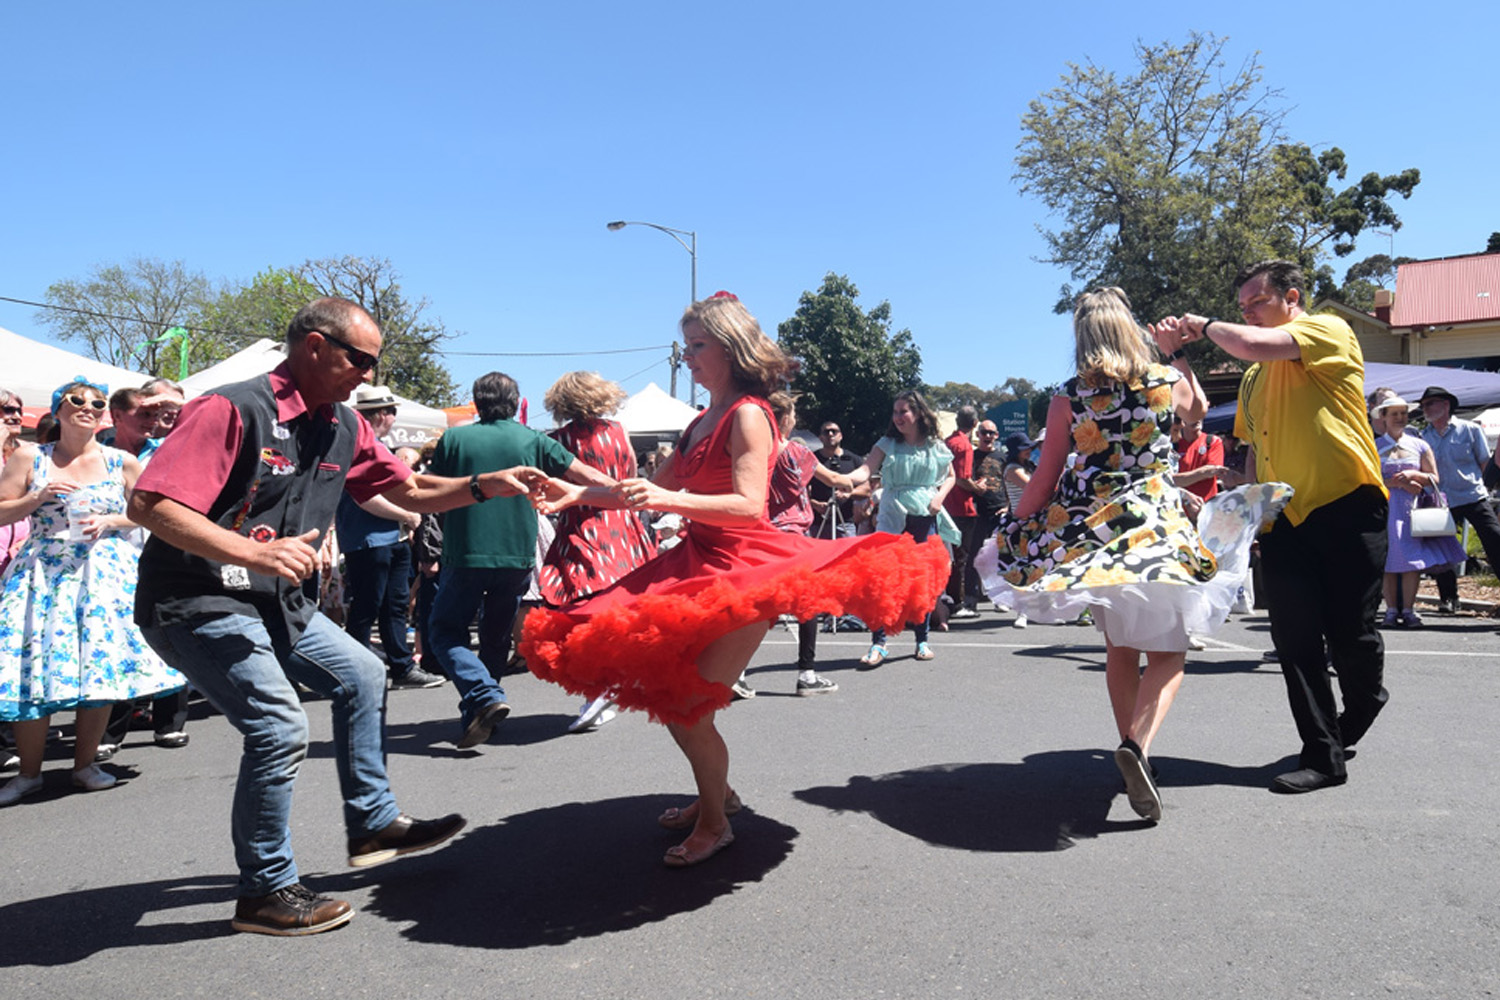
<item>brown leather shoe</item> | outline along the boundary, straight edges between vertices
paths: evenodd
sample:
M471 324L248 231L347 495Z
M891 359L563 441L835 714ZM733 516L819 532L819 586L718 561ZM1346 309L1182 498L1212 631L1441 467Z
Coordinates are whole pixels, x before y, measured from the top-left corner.
M353 911L347 902L315 894L298 882L266 895L257 897L240 897L231 926L237 931L279 936L301 936L315 934L341 926L352 919Z
M466 826L466 819L459 814L451 814L435 820L416 820L403 813L379 832L363 838L351 838L348 843L349 865L356 867L372 866L406 854L424 850L439 845L454 836Z
M495 701L479 710L465 728L456 745L458 749L468 749L488 741L496 724L508 716L511 707L504 701Z

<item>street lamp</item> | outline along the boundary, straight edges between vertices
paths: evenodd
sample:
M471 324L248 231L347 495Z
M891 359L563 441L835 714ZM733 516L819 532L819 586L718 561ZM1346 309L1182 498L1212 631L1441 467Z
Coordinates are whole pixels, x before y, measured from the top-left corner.
M696 286L697 263L696 242L696 232L678 229L649 222L620 220L607 223L607 230L618 231L630 225L645 226L665 233L680 245L690 254L691 262L690 287L690 303L697 301ZM690 404L696 405L696 381L690 378ZM674 377L678 355L674 344ZM672 392L675 396L675 385ZM689 237L684 241L683 236Z

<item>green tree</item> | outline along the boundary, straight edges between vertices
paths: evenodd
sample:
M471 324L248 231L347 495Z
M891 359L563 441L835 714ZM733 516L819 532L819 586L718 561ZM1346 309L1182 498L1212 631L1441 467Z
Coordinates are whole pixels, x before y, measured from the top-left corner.
M1391 257L1385 254L1375 254L1351 265L1346 273L1344 282L1337 292L1337 298L1351 306L1366 312L1373 311L1375 292L1380 289L1394 289L1398 267L1415 259L1407 257Z
M178 345L149 343L174 326L184 325L200 308L209 294L209 283L201 273L189 271L181 261L165 262L156 259L134 258L123 264L99 265L86 278L61 280L48 287L44 300L52 307L38 312L37 319L64 342L80 342L94 359L122 367L175 378L178 373Z
M1487 243L1484 253L1489 254L1500 253L1500 232L1492 232L1489 237Z
M1042 232L1048 248L1044 260L1067 268L1072 282L1061 289L1056 311L1069 312L1077 287L1121 286L1144 321L1188 310L1231 316L1238 314L1231 278L1247 263L1270 257L1295 258L1327 291L1335 288L1323 261L1352 252L1354 239L1365 226L1400 227L1387 198L1393 192L1408 197L1420 178L1415 169L1392 175L1367 174L1352 187L1335 187L1347 172L1343 153L1335 148L1315 155L1306 147L1285 141L1281 91L1265 86L1257 55L1230 68L1225 57L1226 40L1194 32L1184 44L1136 45L1137 71L1126 77L1094 64L1070 65L1060 85L1032 101L1023 119L1014 178L1023 192L1036 195L1062 225Z
M858 305L858 290L848 277L828 272L817 292L803 292L795 314L778 326L778 339L782 348L802 363L793 388L801 394L798 405L802 420L810 427L829 419L840 422L849 446L862 451L874 443L888 426L892 400L899 391L918 386L922 359L908 329L891 333L891 307L887 300L867 312Z
M306 261L299 265L260 272L247 286L225 288L200 316L201 326L234 331L247 338L262 337L281 340L292 317L308 301L323 296L338 296L359 304L375 318L382 331L383 345L374 381L391 386L400 395L428 405L445 406L457 402L457 388L445 366L439 360L442 343L451 337L441 320L429 316L430 302L424 298L413 302L404 295L397 272L386 258L345 257Z

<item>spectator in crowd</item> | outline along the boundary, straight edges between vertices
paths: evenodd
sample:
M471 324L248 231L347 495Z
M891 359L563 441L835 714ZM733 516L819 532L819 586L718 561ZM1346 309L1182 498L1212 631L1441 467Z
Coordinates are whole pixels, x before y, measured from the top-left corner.
M794 400L789 394L777 393L769 401L779 429L776 461L772 468L768 486L768 515L773 526L783 532L806 535L814 520L809 489L810 483L821 482L830 487L837 485L835 472L819 462L814 453L793 436L797 414ZM810 696L838 691L838 685L831 679L816 673L814 667L819 616L811 616L798 623L798 675L794 692L799 696ZM737 685L750 690L743 673Z
M1164 319L1153 331L1176 335L1181 344L1208 338L1232 356L1252 363L1242 379L1234 436L1251 443L1245 471L1250 481L1289 483L1296 493L1269 530L1260 536L1261 568L1275 644L1302 746L1297 769L1277 776L1271 788L1282 793L1304 793L1347 782L1346 751L1363 737L1389 698L1383 685L1384 649L1376 621L1387 554L1388 501L1365 405L1363 353L1348 324L1335 315L1306 313L1302 269L1288 261L1265 261L1246 268L1235 280L1243 324L1192 314ZM1340 713L1329 678L1330 658L1344 697Z
M442 686L444 676L423 670L416 663L408 641L408 606L410 599L412 549L409 542L412 533L420 526L424 515L398 507L378 494L359 503L347 492L340 498L335 522L339 547L344 561L345 591L348 603L344 630L364 647L371 649L371 628L377 629L391 687L420 689ZM350 406L369 424L373 435L382 447L397 418L398 400L387 386L359 385Z
M445 518L442 569L430 619L430 653L459 694L460 732L456 746L467 749L484 743L510 710L503 689L482 657L469 649L469 625L480 611L481 655L488 647L496 671L505 663L514 621L534 568L537 525L535 512L525 497L515 496L450 512ZM614 480L581 462L561 444L515 420L521 396L516 382L502 372L491 372L474 381L473 394L478 422L449 429L439 441L432 462L435 475L463 477L506 466L534 466L551 476L597 485L612 485Z
M23 427L24 411L22 397L0 386L0 469L8 461L17 448L23 444ZM0 527L0 574L19 550L29 531L29 518L21 518Z
M141 469L134 455L100 445L95 437L107 403L107 389L78 378L53 394L52 411L59 419L42 445L18 447L0 473L0 523L31 517L31 531L5 573L0 606L0 721L12 722L20 758L20 774L0 790L0 805L12 804L42 788L41 769L50 716L59 710L76 709L73 785L92 792L112 787L117 779L94 762L112 704L179 688L185 680L148 649L128 610L135 590L138 551L121 533L133 527L123 512Z
M851 492L838 490L817 479L809 485L810 501L815 520L808 534L820 538L849 537L855 535L854 508L856 499L868 495L869 485L862 486ZM813 452L820 464L837 474L846 475L859 467L864 458L842 448L843 436L839 423L833 420L824 420L819 429L820 447Z
M556 534L539 569L539 589L542 600L550 607L561 607L605 589L656 554L656 539L645 523L630 510L572 506L558 514ZM579 371L563 375L546 392L543 403L559 426L551 435L568 452L612 481L633 478L638 472L626 429L617 421L608 419L628 397L622 387L593 372ZM608 694L584 703L577 718L568 726L569 732L590 731L610 721L616 711Z
M978 442L974 451L974 481L979 490L975 493L976 516L974 554L994 535L1001 512L1008 508L1008 500L1003 481L1004 465L1004 450L999 443L999 432L994 422L987 419L979 423L977 429ZM977 573L973 569L971 559L971 582L965 586L968 592L981 594Z
M1484 469L1491 457L1482 429L1477 423L1453 416L1459 404L1457 397L1439 385L1426 388L1419 402L1427 423L1419 435L1431 448L1436 463L1440 488L1457 523L1469 525L1479 540L1493 573L1500 573L1500 523L1483 480ZM1447 569L1435 574L1439 598L1439 610L1451 614L1458 611L1458 592L1455 570Z
M1034 459L1035 443L1025 432L1017 431L1007 436L1004 447L1006 458L1001 477L1006 496L1006 507L1013 512L1019 504L1035 468ZM1016 628L1028 628L1029 620L1026 614L1018 611L1012 625Z
M874 472L882 474L883 494L878 511L877 530L889 534L906 534L920 544L935 533L948 545L958 544L959 532L942 504L955 482L951 452L939 436L936 416L919 392L907 389L895 397L888 431L868 453L862 465L840 481L841 487L851 490L869 481ZM888 657L885 629L875 628L872 633L872 646L859 662L868 669L880 666ZM932 660L935 655L928 641L930 614L911 624L915 633L917 661Z
M1386 609L1383 626L1421 627L1422 620L1413 607L1421 572L1440 571L1465 561L1465 551L1452 534L1442 537L1418 537L1413 534L1411 520L1416 498L1425 491L1437 489L1439 477L1431 446L1419 437L1405 432L1409 417L1409 403L1393 393L1376 403L1371 415L1380 420L1387 431L1376 440L1383 478L1391 496L1388 520L1388 550L1383 587Z
M149 721L153 731L153 743L160 748L175 749L187 746L190 740L186 727L189 711L189 688L185 686L149 700L121 701L113 706L96 755L96 761L101 762L113 759L125 741L136 718ZM163 399L171 399L171 392L150 392L147 387L158 387L166 380L155 380L140 388L126 387L115 390L109 397L112 430L100 436L102 442L134 455L144 468L162 441L154 435L158 428ZM121 536L139 550L145 545L146 532L132 524ZM181 393L178 389L177 406L181 406ZM163 434L170 432L171 426L167 426Z
M1177 471L1173 477L1174 484L1186 494L1182 498L1186 515L1195 523L1205 501L1219 493L1219 477L1226 475L1224 448L1222 440L1215 435L1203 431L1201 419L1191 421L1176 419L1173 426L1173 448L1177 458Z
M426 652L430 627L430 618L441 566L443 516L435 513L422 513L420 524L411 536L413 605L412 619L415 631L415 642L413 648L413 662L420 667ZM430 440L419 450L404 447L396 451L396 457L414 471L429 472L431 459L436 447L436 440ZM434 661L430 658L426 661L430 664Z
M148 436L158 441L166 438L175 427L178 416L186 400L185 390L177 383L161 377L147 381L140 389L142 395L141 404L149 409L154 416L154 424Z
M956 619L977 617L978 592L967 589L966 584L972 572L972 561L975 550L974 531L977 519L975 495L980 491L974 479L974 457L973 434L979 418L976 408L970 405L962 405L956 410L956 429L943 440L953 455L954 486L944 499L944 507L960 534L960 541L954 546L952 567L946 593L952 611L950 616Z
M381 662L318 611L316 540L332 522L345 488L361 500L379 494L407 509L436 511L526 492L525 470L495 470L458 479L414 474L376 442L370 426L342 403L377 365L382 333L368 313L348 300L321 297L299 310L287 327L287 360L267 375L225 386L193 401L145 472L131 501L130 516L153 533L142 556L135 615L152 647L183 672L245 738L230 825L240 874L233 929L279 936L300 936L339 927L353 916L348 903L318 895L301 885L292 854L289 823L293 784L310 739L298 684L330 698L335 762L343 800L349 864L360 868L436 846L460 832L466 821L456 814L428 821L402 814L390 789L384 750L385 669Z

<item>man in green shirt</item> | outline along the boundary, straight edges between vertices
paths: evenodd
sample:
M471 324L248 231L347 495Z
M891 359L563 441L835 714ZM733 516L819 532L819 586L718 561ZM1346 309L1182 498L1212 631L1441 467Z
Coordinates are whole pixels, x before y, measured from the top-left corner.
M429 622L428 646L442 671L453 681L460 697L461 749L487 742L495 725L510 712L503 690L479 656L469 649L469 626L482 606L481 649L486 648L485 636L504 648L536 561L537 515L526 496L495 498L447 513L444 523L442 568ZM591 485L612 486L614 481L579 461L557 441L514 420L520 402L518 386L508 375L494 371L478 378L472 389L479 422L447 430L437 445L430 470L436 475L460 477L516 465L535 466L549 475ZM515 461L495 464L510 455Z

